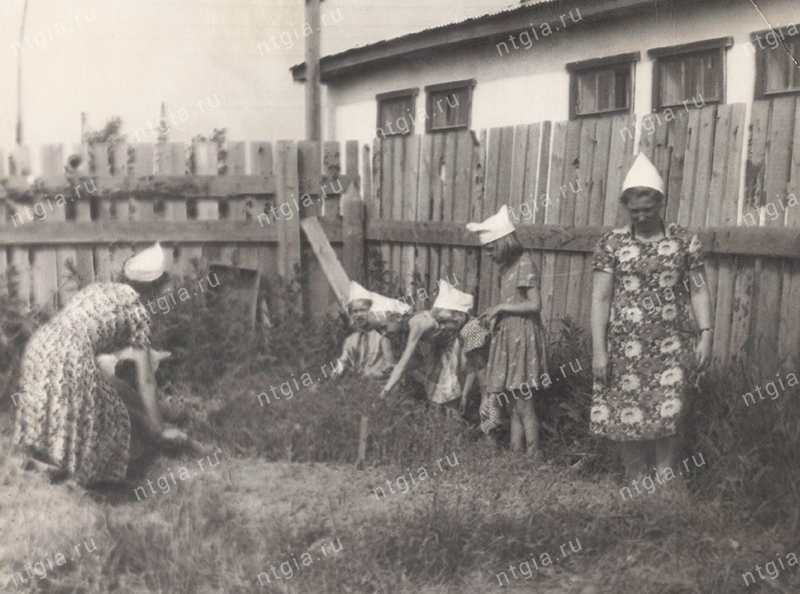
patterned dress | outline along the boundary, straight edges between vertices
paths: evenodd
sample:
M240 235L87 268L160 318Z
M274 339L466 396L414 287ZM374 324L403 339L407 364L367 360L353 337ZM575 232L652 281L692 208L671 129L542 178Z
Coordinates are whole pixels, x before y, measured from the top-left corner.
M487 392L498 393L523 387L537 387L541 376L547 370L544 331L539 314L527 316L503 314L497 317L492 338L487 367ZM513 304L525 301L520 289L540 288L540 277L537 267L528 253L522 253L517 260L500 273L500 303Z
M127 470L131 430L129 417L124 404L103 378L95 363L96 354L115 351L128 346L144 347L150 343L149 317L136 292L127 285L114 283L93 284L78 292L49 322L38 329L27 344L22 360L21 397L15 420L14 441L33 454L59 468L82 485L123 479Z
M594 381L590 429L596 434L615 440L651 440L676 434L681 419L685 397L694 369L694 342L697 327L692 320L689 271L704 266L702 247L699 238L687 229L671 223L665 229L665 238L658 241L642 241L633 235L631 226L617 229L604 235L596 245L592 263L593 268L614 274L612 309L608 329L608 344L610 371L608 386Z
M527 316L507 314L496 317L487 366L487 391L491 396L481 408L481 429L487 434L494 428L502 424L502 401L512 397L524 386L523 392L539 389L541 376L547 372L547 362L544 329L539 314ZM500 302L512 304L524 301L521 290L540 287L540 277L537 267L528 253L524 252L509 266L501 271L500 282Z

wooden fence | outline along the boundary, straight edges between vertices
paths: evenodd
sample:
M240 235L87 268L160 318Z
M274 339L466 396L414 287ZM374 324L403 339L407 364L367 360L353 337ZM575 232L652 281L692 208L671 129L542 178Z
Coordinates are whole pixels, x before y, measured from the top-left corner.
M481 258L476 238L463 230L464 221L485 219L505 203L517 213L519 231L543 273L543 319L551 332L558 332L566 315L588 330L591 292L591 253L595 242L604 231L628 222L618 200L625 173L633 160L636 119L623 116L496 128L487 131L377 139L374 150L367 240L380 241L383 258L408 285L417 277L430 289L438 278L453 275L464 281L461 288L478 296L481 310L498 300L498 273L489 258ZM796 372L800 354L800 206L788 206L800 182L800 109L794 97L755 103L745 160L745 105L716 105L649 116L640 126L640 148L654 161L667 183L665 220L695 228L703 237L709 253L707 269L715 326L714 364L742 366L755 377L768 377L780 366Z
M762 378L779 368L795 372L800 361L800 206L788 206L800 183L800 109L796 98L780 98L753 104L750 129L745 128L745 105L719 105L648 116L637 137L633 115L447 133L377 139L371 147L345 142L343 169L339 142L275 142L229 143L222 149L213 143L93 146L90 168L68 174L70 188L93 180L98 194L74 199L74 207L48 209L42 220L20 222L19 198L41 202L65 186L64 149L55 145L42 149L42 175L33 192L23 176L27 156L22 150L0 160L0 188L5 188L6 200L0 200L0 274L11 264L21 273L20 295L32 302L62 304L78 286L69 273L73 263L81 283L111 279L134 247L159 238L170 249L172 271L184 272L193 258L259 270L267 281L271 310L282 308L279 295L298 267L303 271L303 290L289 303L316 313L325 311L334 299L321 269L301 235L299 219L316 214L350 278L365 280L364 248L378 250L387 268L413 297L422 286L430 296L439 277L457 278L461 289L475 293L481 311L498 299L498 271L463 224L492 215L502 203L513 207L522 241L532 250L543 279L543 319L553 334L567 315L588 329L591 288L591 251L600 234L626 221L618 200L623 178L633 159L635 136L667 180L666 220L698 229L709 252L708 281L714 308L714 360L717 366L737 365ZM339 198L349 188L347 199L340 213ZM87 154L88 146L71 151Z
M143 144L79 145L67 150L61 145L42 146L39 163L32 165L30 150L18 149L0 158L0 276L13 266L17 273L19 298L26 303L52 307L62 306L81 285L117 278L126 258L149 242L160 240L167 249L168 269L179 276L191 273L194 265L225 264L259 271L268 296L271 311L280 313L283 307L303 305L302 294L310 295L304 306L318 312L331 301L328 287L316 261L301 243L299 218L324 213L335 219L341 192L357 179L358 144L350 141L345 146L347 173L342 173L340 142L249 142L236 142L229 143L223 148L211 142L169 143L159 146ZM304 270L305 290L290 291L298 267ZM67 164L67 154L82 154L82 164L74 169Z

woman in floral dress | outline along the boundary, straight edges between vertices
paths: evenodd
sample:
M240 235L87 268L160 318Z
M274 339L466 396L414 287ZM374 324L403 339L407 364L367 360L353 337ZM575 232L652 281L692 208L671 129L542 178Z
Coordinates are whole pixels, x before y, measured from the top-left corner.
M618 441L629 479L642 479L655 466L659 474L678 467L681 446L680 433L686 395L696 373L706 367L710 359L712 339L710 300L705 282L702 246L698 237L687 229L674 224L665 225L660 216L663 200L663 180L648 158L641 153L626 179L621 199L631 217L631 224L604 234L597 243L592 260L593 274L592 327L594 385L591 414L591 432Z
M163 428L155 401L155 386L149 354L150 337L149 316L137 291L131 285L153 293L163 279L163 258L157 245L130 259L124 268L128 283L97 283L80 290L52 319L37 330L26 345L21 368L21 392L15 420L14 442L35 458L55 468L55 475L71 478L83 485L124 479L128 465L132 423L125 405L114 387L97 366L97 356L125 349L137 363L137 382L148 428L157 437Z

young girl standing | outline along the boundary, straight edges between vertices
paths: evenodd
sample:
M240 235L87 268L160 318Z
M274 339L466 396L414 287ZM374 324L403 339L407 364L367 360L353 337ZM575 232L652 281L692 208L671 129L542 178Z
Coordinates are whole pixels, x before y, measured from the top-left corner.
M539 272L529 254L524 251L508 215L508 208L504 204L499 212L482 223L471 223L467 225L468 230L479 233L480 242L488 249L489 256L500 265L500 302L486 311L481 317L492 331L492 336L486 373L486 391L489 396L481 406L482 430L493 440L491 431L500 425L501 398L506 400L511 418L511 446L514 451L522 449L524 439L529 455L539 455L538 423L532 398L532 387L538 388L537 380L547 369L543 326L540 318L541 302Z

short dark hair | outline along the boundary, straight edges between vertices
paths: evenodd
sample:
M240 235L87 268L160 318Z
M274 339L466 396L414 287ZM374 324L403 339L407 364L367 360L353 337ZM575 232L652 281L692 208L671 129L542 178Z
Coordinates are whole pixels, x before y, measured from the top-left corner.
M142 300L148 300L158 296L168 284L171 278L170 274L165 271L157 278L150 282L136 281L129 279L123 274L120 282L127 284L133 288Z
M501 266L506 267L515 261L523 253L524 249L515 230L513 232L497 239L498 261Z
M652 196L659 205L663 204L664 198L664 194L656 189L644 186L637 186L625 189L620 197L620 201L627 206L630 200L646 196Z

